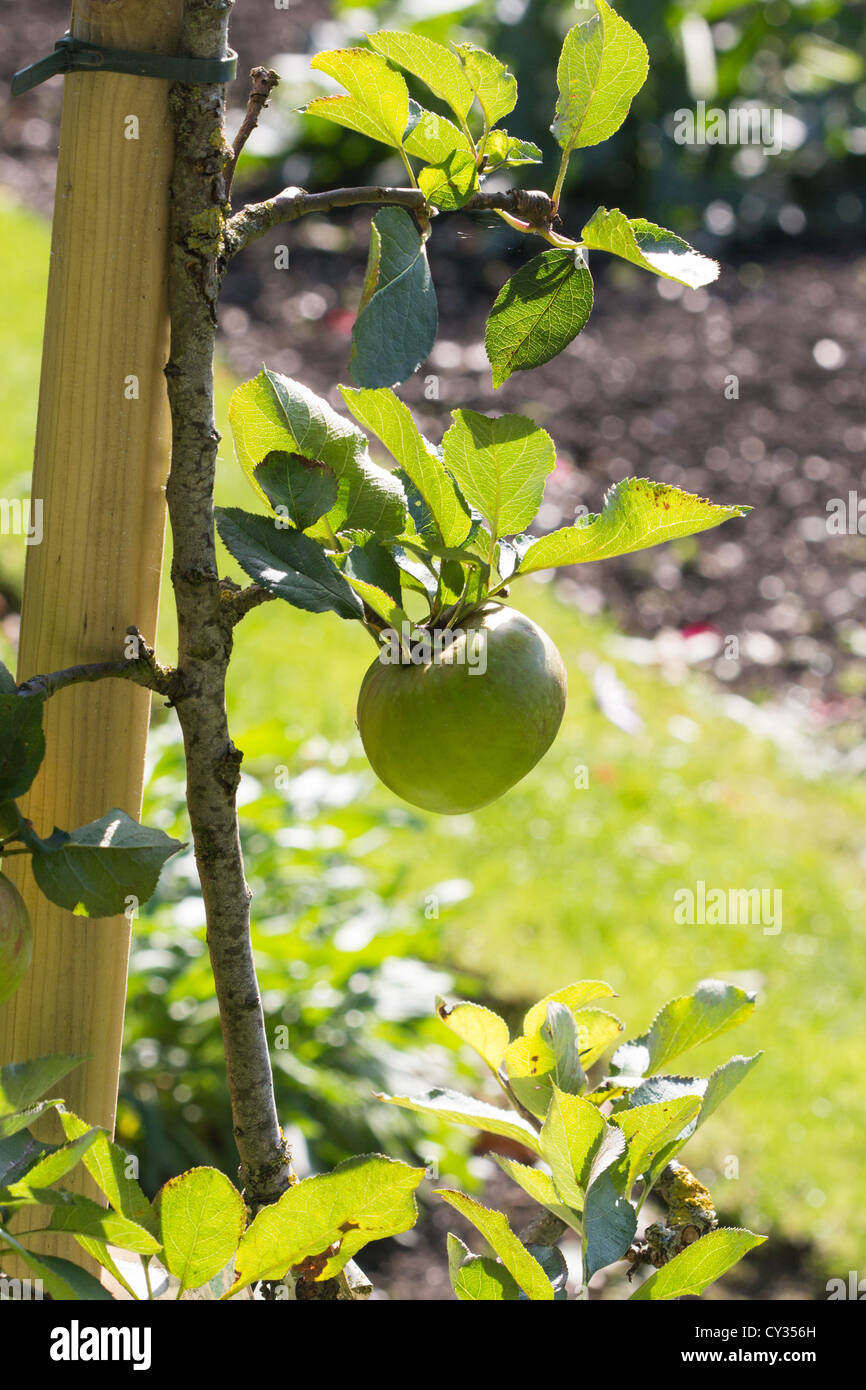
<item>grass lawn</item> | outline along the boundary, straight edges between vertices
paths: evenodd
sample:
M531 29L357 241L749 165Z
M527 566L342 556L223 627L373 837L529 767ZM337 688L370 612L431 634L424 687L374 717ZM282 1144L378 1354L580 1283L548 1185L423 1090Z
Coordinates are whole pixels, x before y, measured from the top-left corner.
M427 819L421 857L417 832L398 830L384 851L395 871L402 859L408 895L445 878L472 880L473 895L442 911L447 961L479 974L489 995L514 1006L579 977L608 978L631 1032L644 1028L663 1000L711 974L758 989L760 1008L746 1027L684 1059L701 1076L733 1052L765 1051L763 1062L686 1150L701 1175L715 1174L715 1195L724 1210L752 1228L812 1236L835 1274L857 1266L866 1232L866 1167L862 1160L864 1043L860 1009L866 989L866 960L857 939L866 903L866 784L803 769L790 749L751 730L726 713L719 690L701 677L671 684L656 671L613 661L645 723L642 733L627 735L603 718L591 694L591 669L608 654L614 631L606 620L589 620L557 600L548 586L523 580L513 597L558 643L570 675L569 706L561 736L537 770L502 801L470 817ZM316 617L269 604L248 617L238 632L230 692L234 736L258 750L258 767L283 763L287 738L322 735L345 745L351 766L362 767L353 716L355 693L374 649L365 633L331 615ZM0 285L0 389L4 434L0 487L3 496L27 495L49 234L41 223L6 203L0 217L3 263L15 269ZM782 929L676 924L673 894L701 880L709 887L782 890ZM232 458L224 410L231 382L220 379L220 424L224 434L218 500L254 507L254 498ZM0 565L4 574L21 574L24 550L21 538L0 537ZM171 654L171 615L164 603L160 638L165 658ZM394 804L370 775L370 797Z

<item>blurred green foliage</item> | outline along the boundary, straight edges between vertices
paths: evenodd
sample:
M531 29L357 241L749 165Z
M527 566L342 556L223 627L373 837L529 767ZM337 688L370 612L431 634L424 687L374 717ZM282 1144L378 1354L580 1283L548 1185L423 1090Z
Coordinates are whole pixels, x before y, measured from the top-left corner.
M373 1091L452 1082L460 1068L452 1040L431 1016L431 999L453 986L453 976L432 965L441 953L438 907L472 893L469 881L431 881L423 895L405 888L408 865L398 856L380 859L395 824L417 839L424 828L420 818L397 807L367 807L365 775L344 746L317 737L305 743L277 718L244 732L245 769L240 791L243 847L253 902L253 938L280 1116L302 1174L331 1167L350 1154L374 1151L437 1162L440 1170L473 1182L466 1164L469 1140L436 1123L420 1126L373 1101ZM193 1163L216 1162L231 1176L236 1166L220 1028L204 936L204 913L190 847L171 862L134 932L118 1124L118 1140L135 1151L149 1190ZM173 718L162 717L153 730L144 820L190 840L184 797L184 760ZM375 868L368 862L374 849L381 855Z
M638 29L650 49L650 75L624 127L610 144L585 151L572 164L563 213L566 226L570 218L569 198L578 203L572 221L601 203L678 227L686 235L703 228L709 243L730 239L753 242L756 236L854 239L866 226L863 168L866 157L866 0L618 0L616 8ZM321 74L311 73L308 61L318 43L337 48L362 42L364 32L377 28L404 28L442 41L472 39L509 62L518 78L520 94L513 130L540 145L548 161L556 149L549 128L554 104L556 63L564 32L588 12L584 1L508 0L460 6L448 0L421 5L409 0L366 6L335 0L331 24L312 30L308 55L281 55L278 65L285 78L262 129L242 158L243 177L270 187L282 180L317 187L400 177L400 167L381 160L381 150L363 137L296 113L301 104L323 91ZM779 153L769 153L762 144L696 146L676 143L676 112L695 108L700 99L711 112L749 104L778 114ZM429 94L423 88L412 93L429 106ZM532 183L539 171L516 171Z

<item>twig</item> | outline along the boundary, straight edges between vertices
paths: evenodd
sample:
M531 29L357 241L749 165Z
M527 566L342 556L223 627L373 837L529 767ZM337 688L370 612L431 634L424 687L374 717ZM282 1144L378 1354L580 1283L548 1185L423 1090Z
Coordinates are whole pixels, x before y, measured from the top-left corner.
M420 213L427 211L426 198L420 189L382 186L361 186L311 194L300 187L288 187L271 199L244 207L227 220L223 252L228 260L276 225L295 221L306 215L359 205L398 206ZM528 231L547 230L555 215L554 207L547 193L535 190L512 189L499 192L478 192L458 210L469 213L503 211L524 219Z
M265 603L276 600L277 596L259 584L252 584L228 595L225 600L231 612L233 625L237 623L248 613Z
M226 197L228 200L239 155L256 127L263 108L267 105L270 94L280 81L279 75L274 71L262 66L257 66L250 71L251 85L246 114L233 143L231 154L226 164L224 173Z
M17 692L20 696L38 696L49 698L61 690L74 685L106 679L125 679L142 686L167 699L172 703L179 697L181 684L177 670L164 667L157 662L153 651L135 627L130 627L127 634L135 639L138 655L124 660L75 665L52 673L35 675L20 685Z

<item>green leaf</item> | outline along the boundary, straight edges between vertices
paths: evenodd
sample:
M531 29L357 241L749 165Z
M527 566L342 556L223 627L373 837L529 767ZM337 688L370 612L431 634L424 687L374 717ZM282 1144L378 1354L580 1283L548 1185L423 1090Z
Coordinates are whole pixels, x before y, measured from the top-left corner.
M27 696L0 692L0 803L14 799L28 790L37 774L45 753L45 739L42 726L43 698L39 696Z
M531 1301L552 1301L554 1293L551 1283L541 1266L513 1232L505 1215L489 1208L462 1193L438 1188L437 1194L475 1226L502 1261L505 1267Z
M133 1301L137 1295L125 1278L109 1252L106 1242L98 1239L89 1237L76 1233L74 1237L76 1242L81 1249L104 1268L119 1284Z
M163 864L184 846L160 830L141 826L120 809L114 809L99 819L68 834L57 831L32 858L32 870L38 886L50 900L65 909L96 918L122 914L127 908L130 895L144 904L155 890Z
M401 605L401 572L390 551L367 533L353 533L356 542L349 551L336 559L348 583L388 626L399 631L410 620Z
M44 1199L43 1189L48 1189L75 1168L82 1159L89 1148L104 1131L94 1128L82 1135L39 1156L22 1177L0 1190L0 1206L20 1201L29 1204L40 1204Z
M273 450L254 470L255 478L266 494L273 509L284 508L284 514L298 530L305 531L335 506L338 494L337 478L332 469L320 462L307 459L299 454Z
M567 1298L568 1265L561 1250L557 1245L540 1245L532 1243L527 1246L529 1253L538 1261L548 1278L554 1290L555 1299L559 1301ZM526 1295L520 1295L524 1300Z
M620 1035L625 1027L620 1019L606 1011L598 1009L583 1009L575 1012L574 1017L578 1037L579 1053L582 1065L586 1069L593 1065Z
M471 519L435 448L418 430L407 406L390 389L358 390L341 386L340 391L349 409L359 422L375 433L399 464L428 508L438 536L445 546L459 547L469 534Z
M519 1301L521 1294L520 1287L505 1265L492 1257L470 1255L459 1268L452 1284L456 1297L462 1301Z
M698 1295L730 1269L748 1252L765 1241L766 1237L738 1228L722 1228L708 1233L674 1257L671 1261L654 1272L631 1296L630 1301L658 1301Z
M703 1096L701 1107L697 1120L696 1128L702 1126L710 1116L750 1072L763 1055L760 1051L752 1056L736 1055L714 1070L709 1077Z
M578 252L554 249L536 256L505 282L493 305L486 325L485 346L492 370L494 387L500 387L515 371L533 368L551 360L582 330L589 318L593 304L593 287L591 275Z
M225 546L247 575L267 589L300 609L314 613L331 611L348 620L363 618L363 605L338 568L315 540L297 531L280 530L272 519L235 508L215 508L218 532Z
M438 586L436 577L424 562L401 546L391 544L392 552L401 571L403 587L423 595L430 601L434 599Z
M524 1145L536 1153L540 1152L539 1135L528 1122L512 1112L451 1090L435 1088L416 1097L404 1097L379 1094L379 1099L425 1115L434 1115L447 1122L472 1126L485 1132L502 1136Z
M586 1237L584 1255L584 1279L587 1283L597 1271L623 1258L632 1243L637 1227L636 1213L631 1204L617 1191L609 1172L605 1171L591 1186L587 1196L584 1213Z
M486 159L486 172L498 169L542 162L542 152L534 143L509 135L505 130L497 129L490 131L484 147L484 152Z
M461 1002L449 1007L443 999L437 999L437 1013L442 1022L464 1042L471 1046L492 1071L496 1073L509 1042L509 1030L504 1020L493 1011L475 1003Z
M57 1193L65 1198L64 1203L53 1206L48 1229L57 1232L66 1232L104 1242L143 1255L153 1255L161 1249L159 1240L143 1226L113 1210L107 1210L97 1202L81 1195L69 1193Z
M625 1134L627 1145L627 1158L623 1165L624 1173L624 1194L629 1198L635 1179L650 1169L655 1156L684 1130L697 1115L701 1104L700 1097L688 1094L677 1098L636 1107L614 1113L610 1120Z
M649 64L647 49L638 33L603 0L595 0L596 12L588 21L574 26L565 36L557 68L558 98L551 130L565 152L602 143L615 133L627 116L632 100L646 80Z
M689 1049L714 1038L748 1018L754 1010L755 995L732 985L713 979L702 981L692 995L678 997L665 1004L656 1017L647 1033L621 1045L611 1061L612 1076L622 1074L631 1077L643 1077L658 1070Z
M359 386L373 388L389 386L408 378L428 355L434 343L438 321L436 297L427 261L425 245L417 226L408 213L399 208L384 208L376 215L373 224L380 246L374 290L368 302L362 304L353 329L353 347L350 363L351 376Z
M0 1187L7 1187L9 1183L14 1183L31 1167L36 1155L40 1154L46 1147L30 1134L22 1133L24 1126L16 1133L0 1138Z
M552 1001L548 1004L546 1022L541 1026L540 1037L550 1048L553 1058L552 1078L559 1090L572 1095L580 1095L585 1091L587 1082L580 1056L580 1041L575 1017L565 1004Z
M452 413L454 423L445 434L443 445L445 465L454 474L467 502L482 514L494 538L520 531L533 519L541 503L546 477L555 466L556 452L550 436L527 417L510 413L494 419L470 410L457 410Z
M607 1125L597 1108L579 1096L567 1095L554 1086L550 1104L540 1137L541 1153L551 1169L555 1185L561 1199L567 1206L581 1208L589 1179L593 1156L606 1134Z
M476 551L478 540L485 549L483 544L485 537L489 543L489 533L483 532L477 537L471 537L460 547L448 547L429 540L420 546L407 536L400 538L401 547L412 551L429 562L439 559L465 566L477 573L478 578L486 582L489 578L490 568L487 563Z
M474 101L474 91L457 57L445 46L419 34L389 31L378 31L367 36L372 47L402 69L411 73L427 85L433 93L449 105L459 118L464 121Z
M157 1218L153 1206L136 1179L129 1174L130 1156L109 1138L105 1132L99 1131L98 1136L89 1147L83 1158L83 1165L107 1199L111 1207L118 1213L156 1235L158 1228ZM89 1126L74 1113L63 1110L59 1117L67 1139L73 1139L89 1132Z
M4 663L0 662L0 694L15 695L17 690L17 683L11 671L6 667Z
M514 108L517 100L517 82L507 66L488 52L470 43L456 45L456 51L464 73L483 112L486 127L490 127Z
M586 1089L587 1081L581 1061L578 1030L574 1015L564 1004L549 1003L547 1020L536 1034L517 1038L505 1051L502 1062L511 1090L521 1105L539 1118L544 1118L547 1113L554 1085L565 1094L580 1095Z
M706 1081L700 1078L685 1076L673 1076L656 1075L647 1078L628 1093L626 1102L617 1107L625 1110L672 1100L685 1096L694 1096L702 1098L707 1085ZM694 1130L694 1124L689 1129Z
M84 1057L63 1054L48 1056L17 1063L8 1064L0 1068L0 1117L10 1116L31 1106L49 1089L83 1062ZM45 1105L56 1105L57 1101L46 1101Z
M407 153L424 160L429 167L420 172L419 184L426 197L438 207L449 210L460 207L479 187L475 148L466 135L448 120L431 111L424 111L405 143Z
M564 1204L561 1200L551 1176L545 1172L501 1155L493 1154L492 1156L502 1170L526 1192L532 1199L565 1222L574 1230L581 1234L581 1213Z
M478 188L477 172L474 160L458 152L447 158L441 165L430 165L421 170L418 176L419 187L429 202L442 210L451 211L461 207Z
M344 86L349 95L317 98L308 104L305 113L323 118L359 132L394 148L400 149L409 118L409 97L404 79L390 67L385 58L367 49L353 48L318 53L311 61L311 66L328 74Z
M399 604L401 596L401 572L394 559L391 549L366 532L344 533L351 542L351 548L335 558L341 563L344 573L358 580L377 587L395 604Z
M63 1258L31 1252L23 1246L5 1229L0 1228L0 1244L5 1243L18 1253L37 1278L41 1279L45 1290L55 1301L113 1301L112 1296L101 1284L96 1277Z
M644 219L629 219L618 209L608 211L600 207L582 230L582 240L588 248L606 251L664 278L676 281L691 288L700 288L713 282L719 277L720 267L717 262L698 253L682 238Z
M40 1156L56 1147L37 1140L32 1134L25 1132L23 1125L19 1131L4 1137L0 1137L0 1188L17 1181Z
M269 506L268 497L254 476L254 469L272 450L297 453L331 468L338 479L338 500L326 518L335 533L344 528L369 530L379 535L400 535L406 524L406 501L400 481L392 474L371 462L365 434L338 413L324 400L296 381L263 368L259 376L235 389L228 411L238 458L260 499Z
M548 1111L553 1086L556 1061L550 1045L538 1033L531 1036L520 1036L510 1043L504 1054L501 1066L513 1094L520 1106L542 1120Z
M659 1151L650 1171L652 1181L697 1129L702 1126L714 1111L745 1077L761 1057L760 1052L750 1057L736 1056L715 1070L707 1081L695 1077L653 1076L646 1079L629 1094L628 1108L669 1100L685 1095L697 1096L700 1101L700 1108L695 1118L680 1135Z
M401 1233L413 1227L417 1214L414 1193L426 1171L379 1155L363 1155L346 1160L330 1173L301 1180L286 1191L276 1203L261 1210L242 1237L236 1260L236 1279L228 1295L258 1280L283 1278L288 1270L309 1260L308 1273L318 1280L333 1277L367 1242ZM337 1254L327 1254L332 1245L339 1246Z
M534 1034L539 1030L547 1015L547 1007L551 1002L562 1003L575 1012L595 1000L604 997L615 997L615 992L606 982L591 980L576 982L550 994L531 1007L524 1017L523 1030L525 1034Z
M17 1135L30 1126L43 1114L50 1109L63 1103L61 1098L56 1098L38 1103L19 1111L0 1117L0 1142Z
M187 1289L201 1287L222 1270L235 1254L244 1231L246 1214L242 1196L225 1175L211 1167L196 1167L166 1182L156 1196L155 1203L164 1252L163 1260L168 1271L180 1280L179 1294Z
M737 505L723 506L670 486L632 477L615 484L606 492L602 513L589 515L578 525L560 529L538 539L527 551L520 567L521 575L542 569L601 560L647 548L680 537L711 529L733 518L745 516L752 508Z
M586 1180L586 1191L590 1193L597 1180L623 1155L625 1148L625 1141L621 1131L611 1123L606 1123L604 1131L600 1141L594 1148Z
M496 562L496 568L500 578L504 581L516 574L527 551L537 538L531 534L525 533L507 540L502 539L497 543Z
M449 1278L453 1288L456 1281L456 1277L460 1267L465 1260L472 1258L471 1252L464 1242L450 1231L446 1238L446 1243L449 1272Z

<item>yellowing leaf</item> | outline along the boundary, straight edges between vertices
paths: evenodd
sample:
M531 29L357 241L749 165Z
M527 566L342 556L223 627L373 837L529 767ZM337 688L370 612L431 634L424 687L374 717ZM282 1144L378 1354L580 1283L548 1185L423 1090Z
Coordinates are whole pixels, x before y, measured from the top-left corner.
M441 1000L437 1002L437 1011L442 1022L460 1038L474 1049L495 1073L498 1068L509 1042L509 1032L506 1022L493 1011L474 1003L462 1002L450 1007Z
M576 982L550 994L529 1009L524 1018L523 1027L524 1034L535 1034L546 1020L548 1003L555 1002L564 1004L574 1012L596 999L604 997L613 997L615 992L607 982L590 980Z
M165 1183L155 1199L166 1268L180 1280L180 1291L201 1287L222 1270L236 1251L244 1229L246 1214L242 1197L226 1176L214 1168L201 1167L192 1169Z
M560 529L540 538L527 549L519 569L520 575L541 569L600 560L636 551L677 538L713 528L733 518L745 516L752 508L739 505L720 505L668 485L632 478L617 483L606 493L602 513L585 517L582 524Z
M236 1259L236 1280L226 1297L261 1279L282 1279L289 1269L304 1264L307 1275L317 1281L333 1277L367 1242L400 1233L413 1226L417 1213L414 1193L425 1171L379 1155L362 1155L342 1162L332 1172L308 1178L289 1188L276 1203L261 1210L243 1235Z

